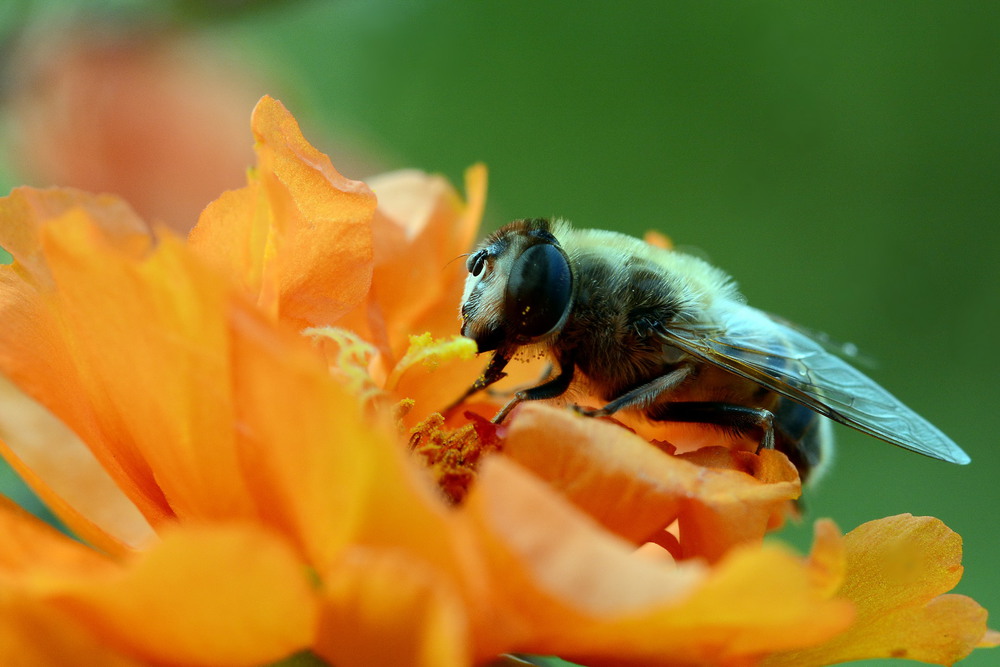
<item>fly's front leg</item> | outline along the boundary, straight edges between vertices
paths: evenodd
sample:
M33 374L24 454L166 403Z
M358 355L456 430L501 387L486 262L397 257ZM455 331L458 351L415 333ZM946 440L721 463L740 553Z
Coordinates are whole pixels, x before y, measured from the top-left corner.
M552 377L554 366L550 361L534 381L525 383L516 388L512 389L508 388L502 390L493 388L487 389L487 394L492 398L499 398L508 399L519 391L535 387L544 383Z
M575 364L571 359L559 359L560 371L557 376L537 386L517 392L492 419L492 423L501 423L520 402L527 400L543 400L557 397L565 393L570 385L574 376Z
M774 427L774 415L769 410L721 402L708 401L704 402L682 402L664 403L651 406L645 414L652 420L711 424L724 428L736 435L741 436L753 433L759 434L760 439L757 454L762 449L773 449L775 444Z
M504 370L511 360L516 349L510 349L500 348L495 351L489 363L484 371L477 379L470 388L442 412L447 415L467 399L482 390L503 379L507 374Z

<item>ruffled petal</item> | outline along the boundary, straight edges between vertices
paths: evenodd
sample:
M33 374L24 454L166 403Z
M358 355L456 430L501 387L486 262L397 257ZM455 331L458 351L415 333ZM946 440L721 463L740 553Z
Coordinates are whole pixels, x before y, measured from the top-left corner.
M533 471L610 530L636 543L648 540L676 520L680 527L680 558L699 556L715 561L737 544L759 543L766 531L780 524L791 500L799 496L800 487L794 467L778 452L765 450L758 455L715 448L681 456L670 456L627 430L603 421L579 417L566 410L535 404L525 405L513 416L504 447L505 454Z
M412 170L386 174L369 181L380 202L373 223L375 243L375 265L371 288L365 301L343 319L340 325L356 331L376 346L380 355L372 370L379 384L395 373L397 364L407 352L411 335L429 334L439 340L459 333L458 309L466 275L464 257L474 240L485 204L487 176L485 166L475 165L466 171L466 202L462 201L454 189L443 177ZM395 396L410 398L415 402L414 418L418 420L432 411L442 410L459 396L474 381L484 362L479 360L468 360L435 367L433 376L427 371L405 374L395 388Z
M303 327L331 324L363 300L370 286L373 258L371 220L377 202L366 184L348 179L335 170L328 157L306 142L294 118L278 101L266 96L256 106L251 121L256 141L258 164L247 187L227 193L206 208L189 238L191 246L212 264L244 288L265 312Z
M485 618L493 637L506 635L516 651L558 655L587 664L629 664L642 665L747 664L758 656L794 645L806 646L826 640L848 626L852 617L850 605L838 600L823 600L813 588L806 564L778 547L737 549L711 569L700 563L657 563L636 558L629 544L606 533L505 457L488 459L464 509L476 523L495 584L493 609L499 618Z
M116 328L118 340L110 346L84 350L68 343L67 336L78 334L68 310L81 312L93 319L101 320L100 305L116 300L94 283L110 276L86 276L88 263L99 265L104 254L118 256L118 263L137 262L150 251L152 240L147 229L122 202L109 197L96 197L66 190L36 190L21 187L0 201L0 243L12 252L14 263L0 267L0 318L5 324L0 330L0 371L64 422L91 447L100 462L119 483L145 516L153 520L171 513L149 469L126 440L122 438L115 453L107 449L106 439L113 417L100 413L100 408L82 399L88 393L80 371L89 363L83 358L92 353L114 367L117 356L106 354L132 335L126 325L142 312L129 311L123 319L105 320L103 326ZM70 301L62 291L64 285L74 291ZM105 404L114 400L106 395L96 397ZM85 248L101 248L94 257Z

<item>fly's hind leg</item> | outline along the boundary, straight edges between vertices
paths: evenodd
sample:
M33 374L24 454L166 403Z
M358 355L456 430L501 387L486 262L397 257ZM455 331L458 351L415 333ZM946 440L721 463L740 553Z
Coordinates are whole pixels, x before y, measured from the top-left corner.
M656 404L647 409L646 413L649 418L658 421L666 421L710 424L724 428L735 435L759 434L760 439L757 454L762 449L773 449L775 445L774 424L774 414L768 410L721 402L706 401L704 402L679 402Z

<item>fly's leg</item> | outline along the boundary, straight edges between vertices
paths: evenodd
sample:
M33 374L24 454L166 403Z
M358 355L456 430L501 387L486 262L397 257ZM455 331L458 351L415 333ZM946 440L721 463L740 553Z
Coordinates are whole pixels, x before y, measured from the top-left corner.
M527 400L543 400L557 397L565 393L572 381L576 365L570 360L562 360L560 364L560 371L557 376L537 386L517 392L493 418L492 423L500 424L520 402Z
M646 413L649 418L658 421L689 422L715 425L726 429L735 435L741 436L753 433L759 434L760 442L757 453L762 449L773 449L775 444L774 425L774 415L769 410L721 402L679 402L656 404L647 409Z
M482 390L503 379L507 374L504 370L513 357L514 350L497 349L486 368L469 389L456 400L444 409L443 413L447 415L467 399Z
M574 406L574 410L586 416L597 417L609 416L623 409L630 408L647 408L655 403L660 396L676 388L691 374L691 367L683 366L629 391L608 403L604 407L597 409Z
M493 398L507 398L511 397L519 391L525 390L542 384L549 380L552 376L554 368L553 364L549 362L534 382L526 383L515 389L507 389L503 390L495 389L488 389L487 394Z

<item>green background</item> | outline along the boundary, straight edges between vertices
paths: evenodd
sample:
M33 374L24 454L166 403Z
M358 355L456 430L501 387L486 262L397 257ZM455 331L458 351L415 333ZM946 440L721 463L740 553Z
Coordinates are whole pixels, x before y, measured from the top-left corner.
M958 589L1000 614L1000 493L997 439L1000 224L1000 6L993 2L691 2L394 2L363 0L266 5L236 17L217 17L197 29L279 83L270 92L284 100L322 150L324 136L345 136L376 165L440 171L458 183L465 166L481 160L491 169L487 228L516 217L560 215L581 225L635 233L656 228L734 274L752 304L857 345L878 364L867 372L965 448L974 461L965 467L932 461L838 426L838 456L832 472L809 494L807 520L783 536L805 550L814 517L832 517L845 531L868 520L905 512L939 517L965 538L965 576ZM978 652L963 665L1000 665L1000 653Z

